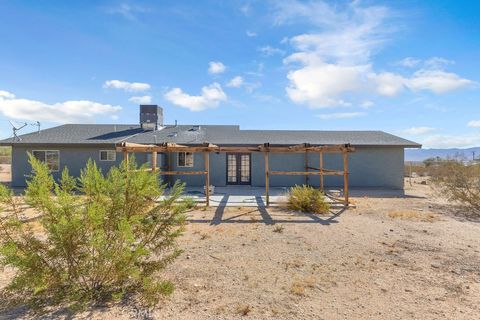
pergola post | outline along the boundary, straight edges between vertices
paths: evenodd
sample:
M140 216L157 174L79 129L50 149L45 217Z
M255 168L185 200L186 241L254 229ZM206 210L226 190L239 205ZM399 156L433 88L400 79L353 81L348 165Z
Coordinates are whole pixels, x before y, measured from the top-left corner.
M308 150L306 150L304 155L305 157L305 171L308 172L309 170L308 152ZM309 183L309 175L307 175L309 174L305 175L305 183L308 187Z
M126 149L124 152L124 160L127 166L128 169L129 163L129 153Z
M268 208L270 203L269 198L269 152L267 151L268 152L264 152L265 166L265 193L266 201L266 205Z
M151 164L152 168L152 172L155 172L157 169L157 152L155 151L153 151L152 154Z
M348 206L349 204L349 192L348 187L349 179L348 174L349 176L348 167L348 152L344 151L343 153L344 171L343 169L344 181L344 190L345 206Z
M206 200L206 204L207 208L209 205L210 188L209 173L209 152L204 152L205 171L206 172L205 177L205 181L206 187L205 185Z
M324 165L323 152L320 152L319 155L319 160L320 178L320 189L323 193L324 191L324 180L323 169Z

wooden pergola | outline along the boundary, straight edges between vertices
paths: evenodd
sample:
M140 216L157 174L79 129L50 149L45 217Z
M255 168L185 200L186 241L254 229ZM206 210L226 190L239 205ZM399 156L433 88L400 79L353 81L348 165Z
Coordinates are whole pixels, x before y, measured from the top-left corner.
M151 153L152 157L151 166L151 170L162 175L205 175L205 183L206 205L209 206L210 202L210 178L209 157L211 152L220 153L248 153L259 152L264 154L265 166L265 188L266 206L270 206L269 189L269 180L271 175L302 175L306 177L306 182L308 185L309 176L320 176L320 190L324 193L324 176L343 176L343 190L344 198L341 202L347 207L349 203L348 178L349 173L348 168L349 153L356 151L350 144L313 146L307 143L291 146L272 146L268 143L254 147L242 146L218 146L207 142L202 145L192 146L181 145L173 143L164 143L160 145L142 144L124 142L116 147L116 152L123 152L125 161L128 163L129 153ZM173 152L179 152L204 153L205 170L201 171L161 171L157 166L157 153L170 153ZM271 171L269 167L269 157L270 153L305 153L305 171ZM324 168L323 155L326 153L339 153L343 154L343 170L332 170ZM319 153L319 168L311 167L308 162L308 153Z

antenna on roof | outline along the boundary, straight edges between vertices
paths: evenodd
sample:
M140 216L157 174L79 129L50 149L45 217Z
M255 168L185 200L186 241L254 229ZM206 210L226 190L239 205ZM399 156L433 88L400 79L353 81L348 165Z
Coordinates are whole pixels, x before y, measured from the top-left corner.
M22 126L18 127L11 121L9 120L10 125L11 123L13 134L13 141L17 141L16 140L20 141L22 140L19 136L18 138L17 132L29 124L25 123Z
M35 121L37 122L31 124L31 125L37 127L38 129L37 128L37 133L40 133L41 127L41 123L39 121Z

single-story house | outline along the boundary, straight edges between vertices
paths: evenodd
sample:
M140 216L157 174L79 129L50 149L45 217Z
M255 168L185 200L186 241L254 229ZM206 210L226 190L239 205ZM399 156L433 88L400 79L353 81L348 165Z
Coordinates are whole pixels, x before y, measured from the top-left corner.
M28 152L47 163L55 177L59 177L63 168L67 167L72 175L78 176L88 160L92 158L105 173L112 165L118 165L125 157L124 153L116 151L116 147L124 143L157 145L174 144L186 146L201 146L209 143L218 146L243 147L264 145L277 146L291 146L303 144L314 146L324 146L350 144L356 151L350 154L348 175L350 187L366 187L396 189L404 189L404 148L421 148L420 144L380 131L252 130L242 130L238 125L167 125L163 123L163 109L155 105L140 105L140 123L131 125L117 124L67 124L0 141L0 146L12 146L12 187L22 187L26 185L26 180L31 171L27 156ZM210 184L214 186L223 186L240 184L261 187L265 186L265 162L261 152L242 153L212 152L209 158L209 174ZM161 170L176 171L196 171L205 169L205 159L201 153L189 152L158 153L156 162ZM306 163L313 168L320 166L320 158L318 153L275 153L270 155L269 166L271 170L296 171L305 171ZM275 175L270 178L270 187L285 187L308 183L313 186L320 186L319 176L287 175ZM179 179L186 182L187 186L203 186L206 178L201 175L176 175L163 178L173 181ZM342 155L326 153L323 159L323 168L338 170L343 168ZM344 179L340 176L326 176L324 181L325 187L341 187ZM136 153L135 158L139 164L152 162L152 153Z

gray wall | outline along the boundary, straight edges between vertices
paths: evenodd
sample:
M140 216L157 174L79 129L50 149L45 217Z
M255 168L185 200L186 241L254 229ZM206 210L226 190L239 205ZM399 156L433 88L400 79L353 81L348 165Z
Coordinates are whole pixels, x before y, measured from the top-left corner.
M79 176L81 169L83 169L89 159L93 159L105 174L114 165L119 165L123 158L123 153L117 153L116 157L116 161L100 161L99 150L114 150L114 148L72 147L32 147L14 146L12 149L12 186L17 187L22 187L26 186L26 178L31 172L31 167L28 161L27 152L30 152L34 150L60 150L60 171L53 173L54 178L58 179L59 178L64 167L68 167L70 174L74 176ZM146 154L135 154L138 163L143 163L146 161Z
M355 152L350 154L349 169L350 174L349 183L351 187L379 187L393 189L403 189L404 155L404 149L400 147L357 147ZM99 161L99 150L104 148L69 148L60 148L60 172L53 175L59 177L64 166L68 166L72 175L78 175L89 158L95 160L105 173L113 164L118 165L123 159L123 153L117 153L117 158L115 162L107 162ZM36 150L50 150L56 148L22 147L14 146L12 150L12 186L25 186L25 176L29 174L31 170L26 154L27 151ZM270 171L304 171L305 160L303 154L270 154ZM210 153L210 180L212 185L219 186L226 186L226 153ZM262 153L252 153L251 182L252 186L257 186L261 187L265 185L264 162L264 157ZM194 153L194 164L193 168L177 167L177 153L172 153L171 163L173 171L201 171L205 170L203 153ZM292 186L296 184L305 184L305 176L270 176L270 186ZM343 170L343 160L341 154L324 154L324 168L329 169ZM203 186L206 178L202 175L177 175L171 177L172 182L178 179L186 182L187 186ZM339 187L343 185L343 177L325 176L325 183L326 187ZM319 155L309 153L309 164L313 167L319 167ZM144 163L150 161L150 155L139 153L135 155L138 163ZM319 186L320 180L319 176L310 176L309 185ZM163 161L163 156L159 156L158 166L167 166L167 161Z

